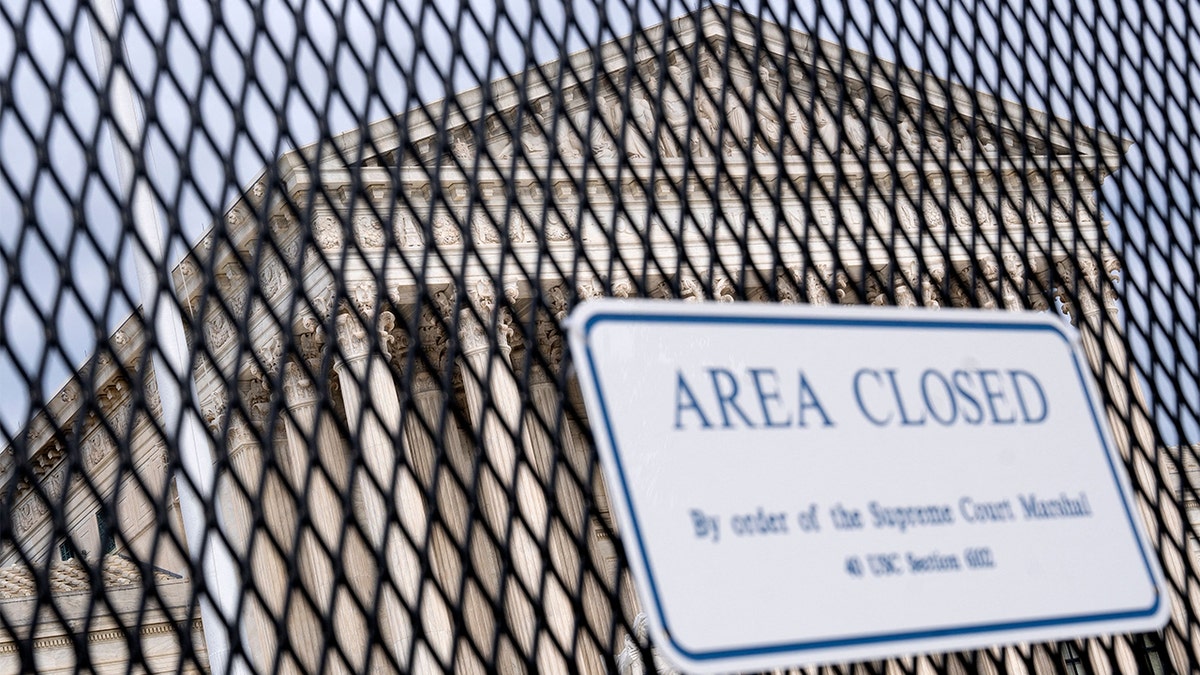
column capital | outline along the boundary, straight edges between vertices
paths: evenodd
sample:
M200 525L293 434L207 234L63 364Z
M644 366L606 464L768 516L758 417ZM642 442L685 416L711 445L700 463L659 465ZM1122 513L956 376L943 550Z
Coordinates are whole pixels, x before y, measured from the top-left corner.
M488 349L491 341L490 333L485 323L494 315L496 323L496 340L498 349L506 356L511 352L515 331L512 326L511 314L506 307L497 307L495 288L490 279L480 278L468 287L467 294L470 305L460 305L452 301L452 289L438 296L444 314L449 318L454 307L458 306L458 330L462 353L468 356ZM505 296L509 306L517 299L518 288L514 285L504 287Z
M828 264L819 264L809 265L805 273L806 290L810 304L821 306L829 305L831 301L829 293L829 269Z
M293 362L289 362L284 365L283 382L285 397L288 406L312 405L318 400L318 391L315 383L307 374L300 364Z
M580 300L585 300L598 298L604 296L604 283L598 278L593 277L578 281L576 287L577 294Z
M542 292L549 309L536 309L535 347L548 363L548 371L534 364L531 375L535 383L544 383L549 381L551 375L558 372L563 355L563 345L561 323L568 314L567 282L559 282L548 287Z
M227 399L223 388L217 386L211 395L205 398L201 403L201 414L210 432L215 436L221 432L221 429L227 409Z
M251 370L255 377L269 378L278 371L283 354L283 344L279 335L274 335L265 341L258 344L253 350L258 362L251 365Z
M560 367L563 356L563 337L558 322L539 314L536 324L536 347L546 360L548 367L548 372L535 362L531 364L531 375L536 382L544 382L549 380L551 375L557 373Z
M936 264L928 267L927 277L923 286L923 298L924 306L932 308L940 308L943 300L941 293L941 288L945 278L945 266L941 264Z
M1120 269L1119 261L1113 256L1105 256L1099 263L1093 258L1064 259L1057 262L1056 266L1063 283L1058 292L1059 299L1062 303L1064 313L1071 317L1073 323L1078 323L1080 317L1073 315L1077 308L1082 314L1082 318L1089 321L1097 320L1102 310L1111 314L1116 311L1116 293L1114 285Z
M296 341L299 355L308 365L313 372L319 372L326 340L326 336L322 327L322 323L317 317L309 315L298 321L295 328Z
M370 341L368 332L362 322L354 314L344 312L338 315L336 321L336 337L344 360L355 360L366 357L370 351Z
M439 370L443 367L448 344L446 333L440 320L435 312L428 308L422 312L418 326L418 340L434 370Z
M559 322L563 321L567 316L569 309L569 301L567 295L567 291L568 287L566 283L562 282L553 285L546 289L544 297L552 312L555 320Z
M913 289L917 286L917 282L919 278L917 260L911 260L906 264L902 264L897 271L894 287L894 294L897 306L914 308L919 305Z

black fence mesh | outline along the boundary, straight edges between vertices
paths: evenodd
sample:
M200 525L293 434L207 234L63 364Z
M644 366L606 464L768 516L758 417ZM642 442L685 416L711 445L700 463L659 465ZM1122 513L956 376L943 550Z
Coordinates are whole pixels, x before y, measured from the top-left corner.
M1200 672L1196 527L1200 401L1197 302L1200 42L1192 3L1068 2L631 3L516 4L324 0L214 3L0 0L0 630L0 672L647 672L667 668L647 640L562 336L562 320L576 304L603 295L704 301L971 307L1065 313L1078 326L1171 593L1173 616L1163 632L830 667L831 672Z

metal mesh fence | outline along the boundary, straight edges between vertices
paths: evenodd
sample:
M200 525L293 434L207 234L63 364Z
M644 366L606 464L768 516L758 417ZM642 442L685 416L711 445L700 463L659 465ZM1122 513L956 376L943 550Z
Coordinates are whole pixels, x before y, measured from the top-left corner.
M647 639L562 335L562 320L575 305L598 296L749 302L965 307L1064 313L1079 329L1170 591L1173 615L1163 632L826 667L829 672L1198 672L1200 665L1196 532L1199 423L1196 211L1200 40L1191 3L973 1L825 3L477 3L323 0L214 3L0 0L0 668L2 672L646 672L667 669Z

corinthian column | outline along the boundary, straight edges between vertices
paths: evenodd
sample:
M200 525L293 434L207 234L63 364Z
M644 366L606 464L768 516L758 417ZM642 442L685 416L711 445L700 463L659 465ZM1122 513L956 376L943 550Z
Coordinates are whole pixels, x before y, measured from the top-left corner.
M526 425L525 443L538 480L555 495L561 521L543 523L549 530L549 554L557 579L548 575L545 602L550 630L562 645L577 647L572 669L582 672L603 672L605 664L593 636L605 635L609 624L605 597L595 583L585 584L581 551L588 550L592 529L587 519L587 505L579 481L588 479L587 448L577 447L575 430L562 411L563 393L560 389L558 376L563 354L563 337L558 325L566 317L567 303L563 286L557 284L546 293L555 312L554 320L542 314L536 318L536 350L548 361L548 370L536 362L530 363L530 395L536 415L530 414ZM583 588L584 622L574 615L570 595ZM530 360L535 349L528 349ZM540 492L539 485L531 485Z
M470 451L463 447L460 431L446 404L446 397L439 374L443 372L447 342L440 324L430 312L421 317L418 343L433 370L426 368L419 358L409 359L416 369L411 379L413 408L404 418L404 430L408 460L425 494L436 495L437 519L430 519L428 547L434 574L451 606L446 607L438 597L437 606L447 612L443 620L448 637L435 643L439 658L449 657L443 650L455 651L457 656L456 673L486 673L486 666L474 656L478 652L491 662L490 653L495 628L492 613L485 598L472 587L464 588L464 561L458 551L471 549L469 538L470 509L468 499L454 475L470 476L472 460ZM469 637L453 631L452 608L457 608ZM437 594L430 583L429 598ZM496 564L493 558L489 567L495 570Z
M314 672L342 673L363 671L367 649L367 618L356 608L350 589L358 590L360 604L369 607L373 602L370 592L372 573L363 546L346 526L350 512L348 470L343 443L328 412L318 409L318 388L297 362L285 364L283 383L290 415L287 419L287 478L310 520L301 530L296 554L300 567L302 585L314 601L316 613L334 629L328 645L318 636L314 642L316 661L304 664ZM315 372L321 371L321 349L315 320L310 320L299 340L309 367ZM350 587L338 585L339 570L343 570ZM322 670L320 659L322 653L328 661Z
M288 487L288 476L303 459L292 451L281 421L287 416L273 412L271 402L280 372L282 353L281 339L277 336L254 349L263 370L256 365L251 367L250 398L256 423L263 431L263 438L272 444L270 453L265 455L259 484L263 488L257 496L257 505L265 520L266 528L259 532L263 545L254 547L254 555L271 559L269 565L281 567L281 573L272 578L261 577L255 582L268 584L278 607L271 607L277 627L285 627L290 648L302 672L316 672L322 657L321 645L323 632L320 621L296 584L305 565L293 545L300 527L297 517L296 493ZM296 664L285 661L285 668L291 670ZM275 543L267 543L268 532L273 538Z
M1113 257L1105 257L1098 263L1090 259L1063 259L1056 264L1063 284L1059 294L1064 309L1081 334L1085 354L1112 402L1109 414L1109 426L1122 457L1131 468L1137 502L1150 536L1162 560L1172 604L1172 622L1176 628L1166 632L1169 656L1181 672L1200 652L1189 658L1179 636L1189 635L1187 614L1188 600L1179 596L1176 588L1187 588L1187 546L1183 515L1175 501L1162 493L1167 483L1167 465L1178 458L1163 457L1146 411L1147 407L1117 322L1116 294L1110 276L1117 273L1120 263ZM1136 671L1136 663L1121 663L1131 668Z
M436 573L452 576L453 548L444 536L444 530L432 528L422 480L432 472L436 453L433 439L426 433L411 406L401 415L402 443L397 454L400 462L395 482L396 506L404 538L399 545L416 547L405 555L412 567L405 570L405 586L402 590L406 602L419 616L425 643L419 646L415 671L429 671L438 669L426 649L430 649L438 662L447 664L451 661L456 637L451 611L435 578ZM419 376L411 379L419 392L410 392L410 396L420 396L428 408L436 409L441 403L440 397L427 386L417 387ZM404 363L409 341L403 333L392 336L394 361ZM424 569L419 567L421 558L430 559L430 566ZM451 598L457 589L444 588ZM430 401L429 393L434 393L435 402ZM421 383L426 385L431 378L427 377Z
M356 485L362 496L366 532L373 554L384 563L378 570L378 604L375 617L385 648L403 670L416 669L424 662L418 651L418 661L410 664L408 655L413 633L413 623L409 608L416 607L416 594L420 585L421 571L418 557L389 517L398 497L395 487L397 474L395 446L400 436L400 401L388 365L388 352L394 318L388 311L378 314L379 337L374 341L361 322L352 314L343 314L337 317L337 334L342 360L337 366L352 443L356 444L358 474ZM382 665L376 661L370 667L378 670Z
M225 505L222 524L228 533L236 556L240 560L249 562L249 578L243 578L244 619L241 624L242 638L247 647L247 656L254 668L264 672L271 671L278 646L273 618L280 609L286 590L286 572L278 556L267 550L271 546L253 542L254 537L266 537L256 524L252 499L262 484L263 459L260 447L245 419L233 410L226 410L223 394L205 403L204 414L214 437L220 442L223 433L228 456L229 473L220 482L220 489ZM247 569L246 562L242 562L242 570Z
M518 452L513 434L521 429L521 397L509 363L511 329L503 319L496 321L495 342L470 308L463 307L457 314L461 357L466 367L463 377L469 412L475 428L482 441L482 459L487 464L478 472L484 518L491 529L507 547L508 567L516 573L500 579L496 597L503 603L510 631L523 655L535 655L539 672L559 672L565 665L550 643L539 644L538 627L534 605L539 602L545 568L535 540L528 530L545 521L545 504L539 504L526 476L519 479ZM495 310L495 296L489 283L481 281L470 293L470 299L480 316L492 316ZM502 664L512 659L510 655L500 654ZM443 309L452 311L454 303L446 301ZM487 538L479 537L476 544Z

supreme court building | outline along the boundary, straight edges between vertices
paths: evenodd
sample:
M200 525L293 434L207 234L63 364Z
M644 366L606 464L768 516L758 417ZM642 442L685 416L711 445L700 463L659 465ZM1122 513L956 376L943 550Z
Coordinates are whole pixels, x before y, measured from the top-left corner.
M970 306L1070 313L1094 362L1125 363L1113 322L1116 259L1107 248L1094 194L1121 159L1122 145L1005 101L898 69L776 27L712 9L649 31L643 40L614 42L458 96L454 106L431 105L284 155L175 268L173 278L196 349L194 384L217 470L219 537L239 563L231 584L245 589L236 627L250 667L265 672L389 672L388 662L424 673L450 662L460 671L601 672L614 660L626 672L650 672L622 625L637 626L638 603L620 577L603 484L592 467L588 436L565 407L583 410L564 364L560 322L574 302L603 295L741 301ZM124 672L131 657L153 670L196 672L208 663L206 635L195 603L174 461L150 417L161 413L138 318L131 317L0 458L13 501L11 538L0 552L0 612L9 626L0 647L0 671L15 668L28 641L40 672L73 672L84 649L95 672ZM1154 540L1181 543L1163 556L1167 577L1183 573L1181 527ZM1124 452L1154 444L1144 416L1118 442ZM1147 464L1132 480L1154 494L1160 472ZM1137 399L1113 378L1110 393L1119 406ZM1060 653L1041 650L1033 661L1050 673ZM952 657L932 657L941 668L967 670Z

